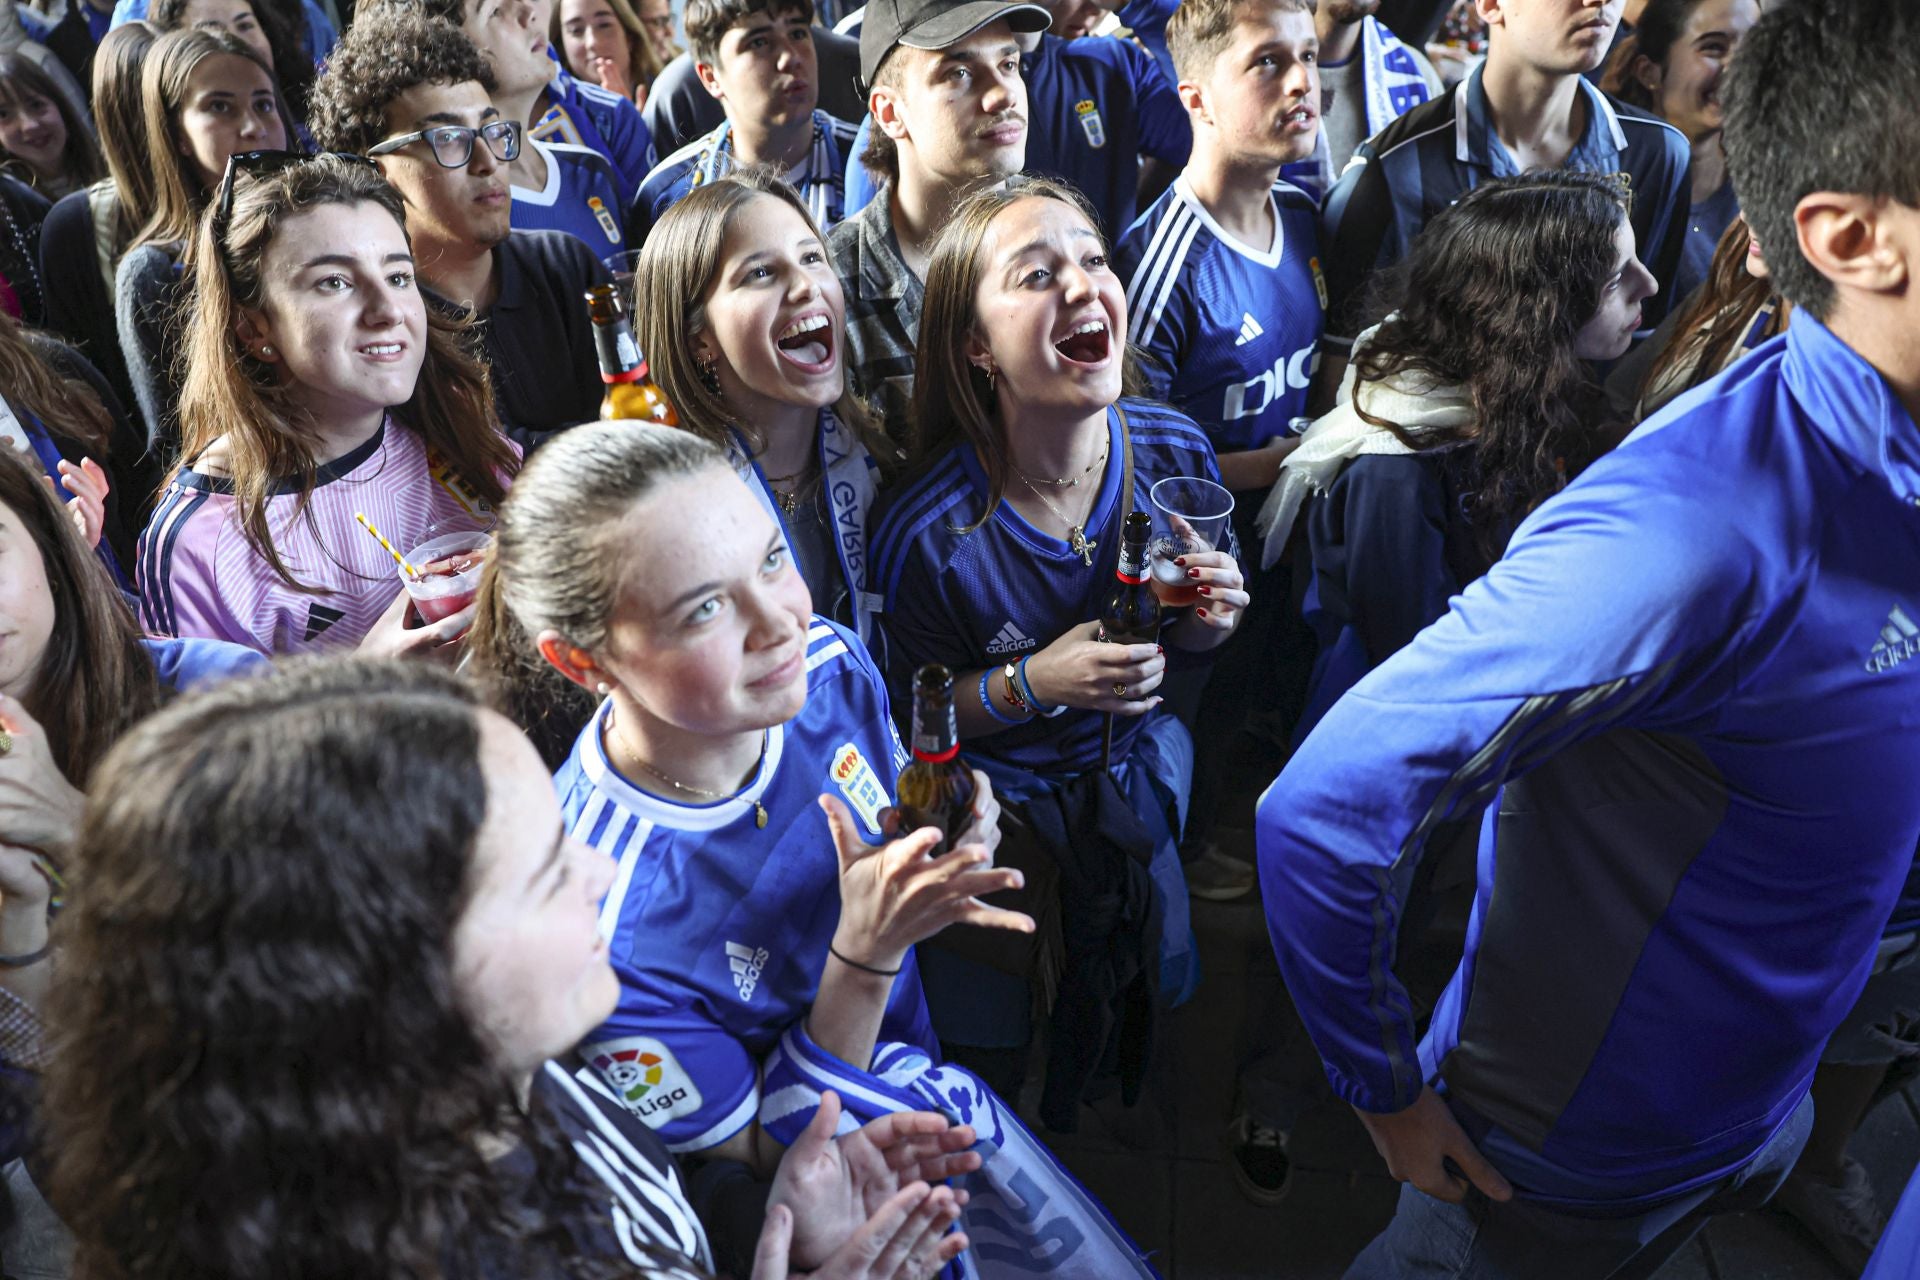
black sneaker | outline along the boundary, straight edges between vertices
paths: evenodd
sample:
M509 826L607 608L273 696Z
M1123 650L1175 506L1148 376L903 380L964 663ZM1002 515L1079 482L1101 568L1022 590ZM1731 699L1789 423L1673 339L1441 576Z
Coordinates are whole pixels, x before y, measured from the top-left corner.
M1837 1185L1797 1170L1789 1175L1773 1198L1772 1205L1792 1216L1814 1236L1849 1276L1861 1275L1886 1224L1864 1167L1850 1157L1844 1157L1842 1181Z
M1273 1206L1281 1202L1290 1187L1291 1165L1287 1154L1288 1134L1260 1125L1245 1113L1235 1118L1230 1128L1231 1164L1236 1183L1243 1194L1256 1205Z

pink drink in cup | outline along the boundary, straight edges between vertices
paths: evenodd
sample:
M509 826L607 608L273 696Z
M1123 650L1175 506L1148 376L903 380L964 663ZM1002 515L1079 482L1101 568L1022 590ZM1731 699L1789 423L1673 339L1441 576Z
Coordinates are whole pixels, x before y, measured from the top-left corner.
M465 532L433 538L408 552L407 559L420 573L418 580L409 578L403 569L399 571L406 589L423 621L433 624L467 607L475 599L491 536L484 532Z

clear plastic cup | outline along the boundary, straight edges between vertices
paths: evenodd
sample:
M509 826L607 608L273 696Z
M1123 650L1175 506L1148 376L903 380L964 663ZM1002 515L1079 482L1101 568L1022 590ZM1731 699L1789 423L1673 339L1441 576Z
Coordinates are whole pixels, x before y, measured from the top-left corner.
M422 575L417 579L409 578L403 569L396 569L423 622L437 622L467 607L475 598L490 541L490 534L475 531L449 534L433 538L406 552L406 558Z
M1193 604L1198 598L1198 586L1175 561L1182 556L1215 549L1225 540L1227 522L1234 508L1234 497L1224 487L1202 478L1170 477L1157 482L1150 488L1154 534L1147 550L1152 589L1164 607L1177 608Z

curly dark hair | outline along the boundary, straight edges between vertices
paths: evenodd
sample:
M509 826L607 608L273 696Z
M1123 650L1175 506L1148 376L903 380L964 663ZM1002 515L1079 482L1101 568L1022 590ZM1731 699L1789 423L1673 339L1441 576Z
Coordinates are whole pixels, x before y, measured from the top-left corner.
M393 132L385 112L394 99L418 85L477 82L491 95L497 83L488 63L458 27L409 7L385 3L365 9L330 55L327 72L314 93L308 126L322 149L363 154Z
M1629 196L1610 176L1548 170L1481 185L1429 221L1386 282L1393 311L1354 360L1357 383L1380 382L1410 373L1469 390L1475 412L1473 423L1457 430L1407 431L1356 408L1364 419L1390 430L1415 449L1471 440L1475 448L1469 516L1489 540L1553 492L1597 453L1605 401L1590 365L1574 353L1576 334L1597 312L1604 283L1614 273L1617 229L1628 214Z
M76 878L87 886L62 922L62 959L51 995L54 1063L45 1075L53 1157L50 1197L75 1235L77 1280L256 1280L260 1277L432 1277L491 1274L632 1277L631 1262L587 1253L569 1233L587 1215L608 1216L608 1199L552 1118L520 1110L514 1086L458 995L450 948L472 886L472 857L488 804L475 693L460 680L421 664L347 659L299 663L181 700L129 732L102 763L77 852ZM514 1141L531 1161L490 1161L483 1139ZM660 1267L696 1267L664 1254Z

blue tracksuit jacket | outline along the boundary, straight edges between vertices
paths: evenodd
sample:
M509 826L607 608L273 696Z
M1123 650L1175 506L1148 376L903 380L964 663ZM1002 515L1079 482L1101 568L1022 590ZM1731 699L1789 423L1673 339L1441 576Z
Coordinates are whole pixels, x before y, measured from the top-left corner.
M1502 561L1453 600L1449 612L1334 705L1260 802L1259 859L1268 923L1287 981L1339 1095L1366 1111L1398 1111L1434 1082L1492 1161L1532 1198L1618 1214L1722 1176L1750 1159L1802 1099L1823 1043L1860 993L1877 940L1899 907L1920 840L1920 430L1883 378L1808 314L1798 313L1789 334L1661 413L1522 524ZM1464 959L1421 1042L1393 967L1395 922L1429 829L1497 795L1482 832L1478 890Z

